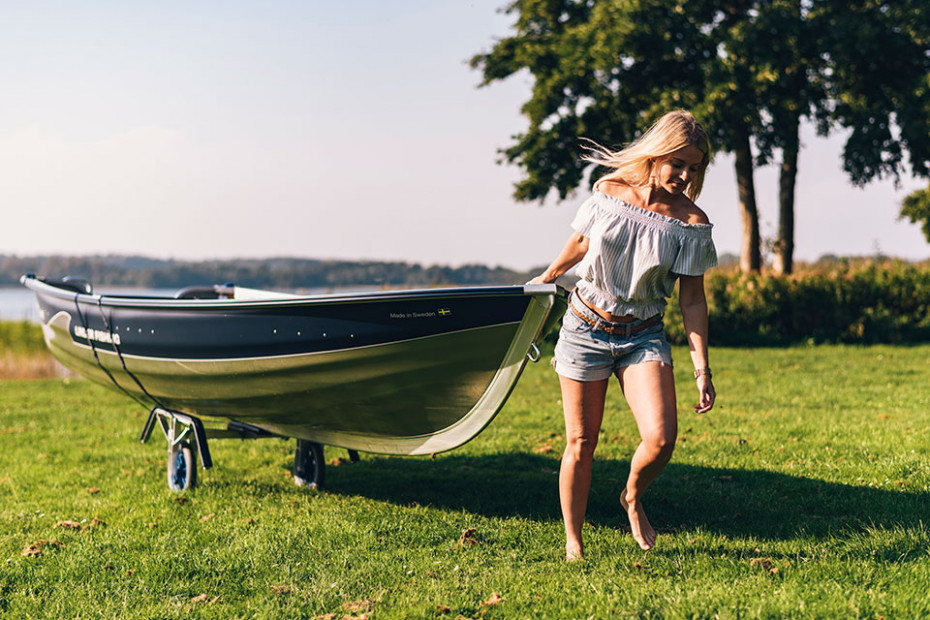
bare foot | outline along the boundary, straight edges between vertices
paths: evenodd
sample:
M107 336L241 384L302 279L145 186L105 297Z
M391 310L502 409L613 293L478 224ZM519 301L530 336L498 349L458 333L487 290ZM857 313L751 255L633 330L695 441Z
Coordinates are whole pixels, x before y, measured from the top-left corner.
M634 538L643 550L649 550L655 545L656 539L656 533L649 522L642 505L637 500L631 507L621 493L620 499L621 505L627 512L630 523L632 534Z
M581 545L571 544L566 544L566 561L570 562L583 561L583 553Z

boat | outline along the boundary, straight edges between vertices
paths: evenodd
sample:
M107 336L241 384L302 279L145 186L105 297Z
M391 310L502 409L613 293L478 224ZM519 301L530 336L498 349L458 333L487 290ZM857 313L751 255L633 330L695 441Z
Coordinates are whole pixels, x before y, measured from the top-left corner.
M172 296L96 294L89 281L76 277L52 278L26 274L20 282L35 293L45 344L62 365L87 379L119 391L150 411L140 438L145 443L157 425L164 433L169 445L168 482L174 491L189 488L195 484L197 457L204 468L212 466L207 437L295 437L295 482L320 487L324 478L323 446L345 447L354 461L359 451L397 455L425 455L455 449L478 435L501 409L528 361L539 359L538 341L551 330L567 307L567 291L555 285L444 288L307 295L267 291L228 284L186 287Z

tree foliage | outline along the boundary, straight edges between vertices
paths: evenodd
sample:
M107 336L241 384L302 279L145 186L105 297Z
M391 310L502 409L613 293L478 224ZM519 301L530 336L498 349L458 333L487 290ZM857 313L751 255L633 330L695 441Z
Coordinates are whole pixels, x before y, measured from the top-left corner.
M690 108L704 123L718 149L734 153L744 231L742 266L747 271L760 267L758 221L752 177L754 166L772 163L780 153L782 160L780 245L785 251L789 272L793 233L794 191L802 120L812 122L822 136L837 128L848 131L842 162L853 183L864 184L877 177L901 175L907 154L912 174L930 176L930 11L925 0L541 0L515 0L503 10L515 18L512 34L497 41L490 51L472 57L471 66L482 71L484 85L528 72L533 82L531 97L521 108L529 124L502 153L504 161L524 169L513 193L518 200L543 202L553 191L562 200L596 173L581 160L584 136L614 149L630 142L657 117L672 108Z
M876 178L889 176L899 178L906 156L912 172L923 177L930 176L930 5L924 0L831 0L816 3L824 39L824 75L829 88L829 119L850 132L843 151L843 166L854 183L862 185Z
M901 207L900 218L905 218L909 219L911 223L920 223L922 232L929 243L930 241L930 185L927 188L915 191L908 195L903 201Z
M516 0L505 11L516 16L515 35L499 40L490 52L473 57L470 65L483 71L483 85L527 70L533 77L532 97L521 108L530 123L527 131L515 137L516 142L501 152L508 162L522 166L527 176L516 185L515 197L520 200L543 200L554 189L561 200L567 197L582 181L588 167L581 161L580 135L615 148L633 140L645 125L672 107L696 107L707 84L708 59L716 54L712 41L701 29L714 20L712 11L701 15L697 8L707 6L702 2L677 5L666 2L601 2L569 0ZM665 24L661 36L640 24ZM728 100L733 107L739 104L734 98L719 97Z

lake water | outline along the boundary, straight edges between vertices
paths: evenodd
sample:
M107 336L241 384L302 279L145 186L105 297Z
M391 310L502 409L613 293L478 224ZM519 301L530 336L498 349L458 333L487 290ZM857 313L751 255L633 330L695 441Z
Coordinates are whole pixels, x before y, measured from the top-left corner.
M23 287L0 287L0 320L14 321L23 320L38 322L38 316L35 299L35 293ZM110 288L94 291L99 293L142 295L150 294L170 296L175 293L177 289L146 289L124 288Z
M37 314L35 304L35 296L33 292L21 287L15 288L0 287L0 320L27 320L37 322Z

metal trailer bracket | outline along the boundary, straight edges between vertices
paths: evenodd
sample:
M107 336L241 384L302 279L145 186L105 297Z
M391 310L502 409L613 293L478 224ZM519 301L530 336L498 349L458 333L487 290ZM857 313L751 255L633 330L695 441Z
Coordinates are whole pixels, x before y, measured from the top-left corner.
M199 418L183 413L167 410L160 407L154 407L150 412L140 439L141 443L146 443L150 437L152 431L157 420L170 446L177 445L192 434L199 454L202 467L206 469L212 468L212 459L210 455L205 428Z

